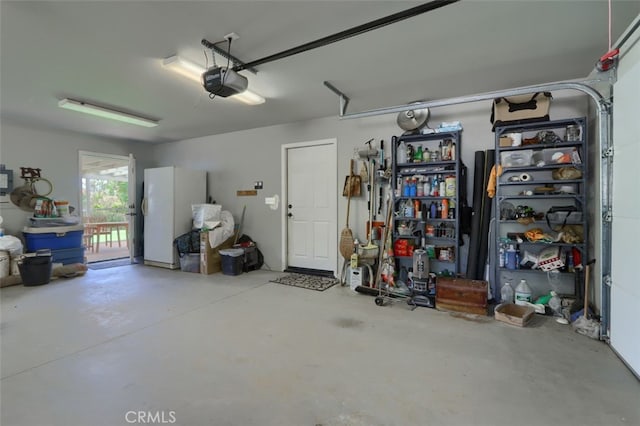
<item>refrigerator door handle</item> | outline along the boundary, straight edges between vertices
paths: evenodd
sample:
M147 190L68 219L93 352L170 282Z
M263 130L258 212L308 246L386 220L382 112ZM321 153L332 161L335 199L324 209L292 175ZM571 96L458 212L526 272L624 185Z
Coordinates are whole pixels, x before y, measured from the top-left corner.
M142 202L141 203L141 211L144 217L145 216L147 215L147 198L143 198Z

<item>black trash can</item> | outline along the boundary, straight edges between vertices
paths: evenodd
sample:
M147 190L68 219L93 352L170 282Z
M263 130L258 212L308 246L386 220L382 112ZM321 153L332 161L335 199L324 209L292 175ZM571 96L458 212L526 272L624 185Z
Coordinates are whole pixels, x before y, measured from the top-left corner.
M224 275L238 275L243 272L244 254L244 249L227 249L225 250L220 250L219 253L221 257L222 271Z
M50 251L43 251L42 254L39 250L34 256L23 256L18 262L18 266L23 285L28 286L34 286L43 285L49 283L50 281L52 270L52 256Z

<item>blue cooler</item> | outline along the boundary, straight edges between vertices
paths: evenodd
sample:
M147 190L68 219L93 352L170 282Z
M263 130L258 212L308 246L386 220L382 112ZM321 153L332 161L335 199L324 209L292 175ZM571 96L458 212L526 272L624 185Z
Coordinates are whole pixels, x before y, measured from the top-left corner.
M72 226L48 227L24 227L23 234L25 239L27 252L34 252L41 249L59 250L66 249L78 249L83 247L83 235L84 229L83 225L74 225Z

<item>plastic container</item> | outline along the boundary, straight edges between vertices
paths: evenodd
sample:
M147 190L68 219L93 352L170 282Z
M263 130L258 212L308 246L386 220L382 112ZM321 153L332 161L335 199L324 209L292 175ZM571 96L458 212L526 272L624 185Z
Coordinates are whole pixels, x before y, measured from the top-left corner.
M65 249L51 251L52 257L52 262L61 263L64 265L78 263L84 263L84 247L77 248Z
M69 206L69 201L60 200L58 201L54 201L54 204L56 208L57 214L58 216L63 217L67 217L70 215Z
M243 272L244 254L244 249L227 249L225 250L220 250L219 253L221 257L222 271L224 275L233 275L233 276L241 274Z
M187 253L180 256L180 265L181 271L185 272L200 273L200 253Z
M82 247L83 229L82 225L76 226L44 227L24 227L23 234L25 238L26 252L34 252L41 249L49 249L54 250L76 248Z
M506 261L505 266L507 269L514 270L517 268L517 261L516 257L517 252L514 246L510 245L508 249L506 251L506 258L505 256Z
M509 282L506 282L503 286L501 290L501 303L506 303L510 304L514 302L514 291Z
M525 279L522 279L518 285L515 290L515 303L518 305L524 305L528 302L531 303L532 297L532 292Z
M397 162L398 164L402 164L407 163L407 150L406 146L404 142L401 142L398 147L397 150Z
M24 286L34 286L43 285L49 283L50 281L52 269L52 257L50 252L48 253L43 253L32 256L23 256L18 262L19 272Z
M500 153L500 162L503 167L523 167L530 166L532 163L533 150L520 150L518 151L509 151Z

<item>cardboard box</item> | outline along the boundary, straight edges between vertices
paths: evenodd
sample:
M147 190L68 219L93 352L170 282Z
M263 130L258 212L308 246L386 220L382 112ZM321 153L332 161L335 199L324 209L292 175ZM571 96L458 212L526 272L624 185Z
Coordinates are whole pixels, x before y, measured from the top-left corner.
M511 147L512 145L512 141L511 137L507 136L500 136L499 141L499 146L502 147Z
M222 271L222 261L219 252L220 250L232 248L235 240L235 236L231 237L218 246L214 248L211 247L209 241L209 232L200 232L200 273L207 275Z
M525 327L534 315L535 311L531 306L522 306L510 303L511 304L502 304L497 306L495 310L495 319L515 326Z

